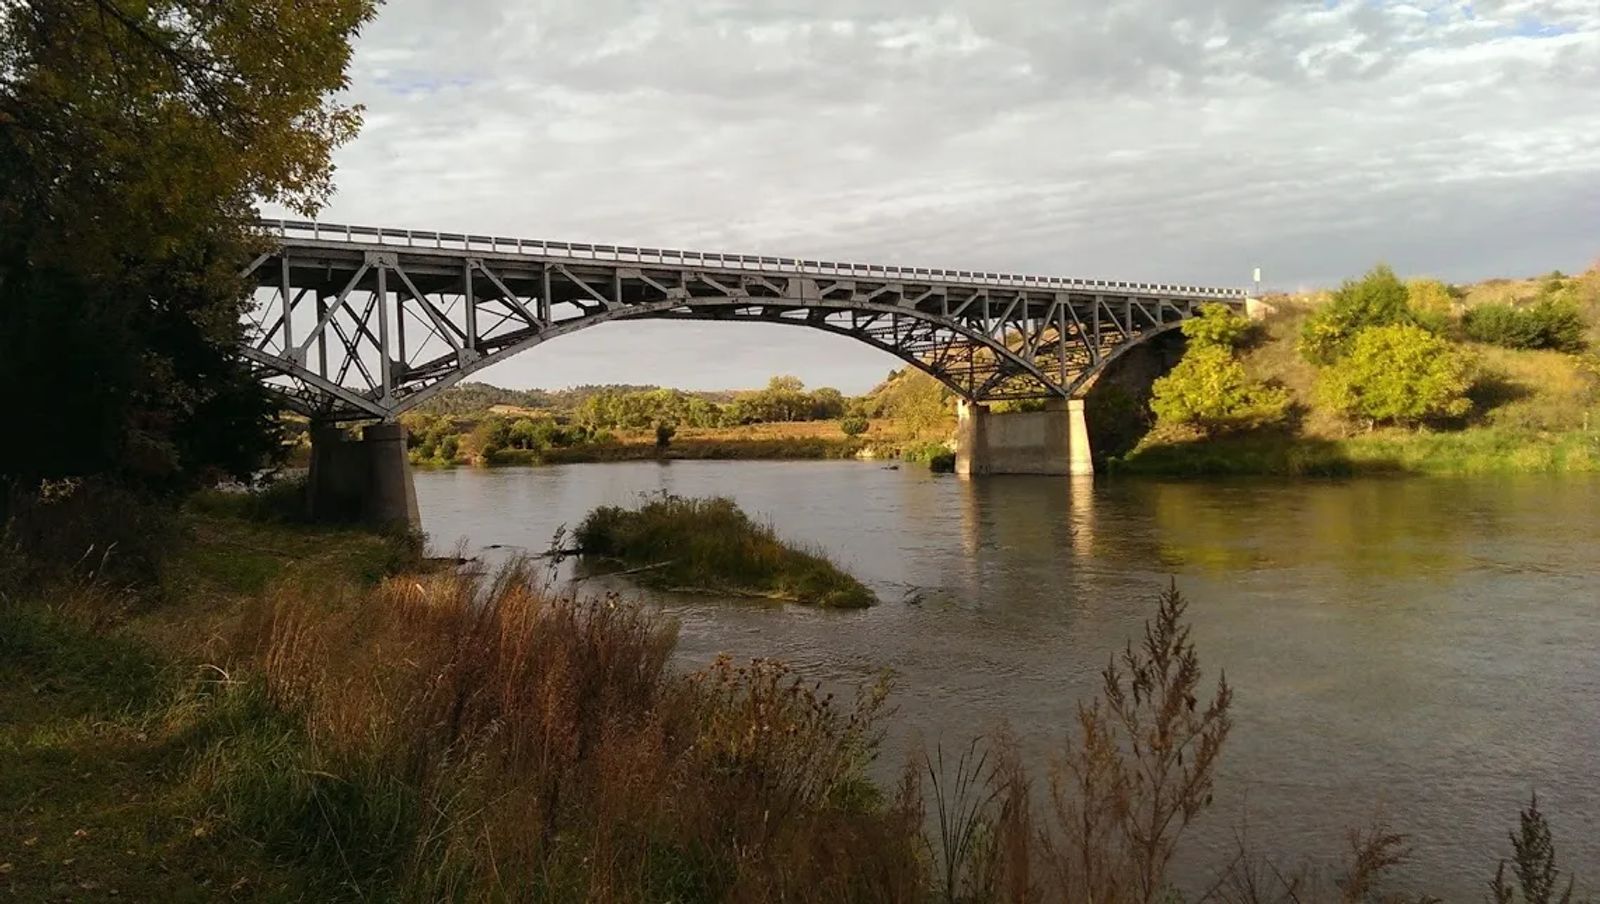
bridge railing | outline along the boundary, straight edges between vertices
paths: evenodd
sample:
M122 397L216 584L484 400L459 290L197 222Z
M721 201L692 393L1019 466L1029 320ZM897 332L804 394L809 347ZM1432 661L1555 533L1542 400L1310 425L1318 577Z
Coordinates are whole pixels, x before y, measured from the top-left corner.
M976 271L874 265L804 259L501 237L497 236L323 223L302 220L260 219L263 228L285 240L337 241L385 246L503 254L522 254L576 260L769 272L780 271L797 274L849 278L960 282L1001 287L1080 291L1139 292L1236 300L1244 299L1247 293L1242 289L1023 275Z

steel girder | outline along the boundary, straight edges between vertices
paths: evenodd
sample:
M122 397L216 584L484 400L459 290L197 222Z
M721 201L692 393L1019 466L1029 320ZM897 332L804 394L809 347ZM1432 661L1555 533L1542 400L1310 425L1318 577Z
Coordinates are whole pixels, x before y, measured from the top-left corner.
M774 323L808 327L861 340L928 372L965 399L977 401L1075 396L1115 357L1150 336L1178 325L1205 303L1245 304L1242 290L859 265L777 258L546 242L281 221L264 222L279 244L244 270L256 287L243 356L292 409L326 420L391 419L474 372L557 336L620 319L674 319Z

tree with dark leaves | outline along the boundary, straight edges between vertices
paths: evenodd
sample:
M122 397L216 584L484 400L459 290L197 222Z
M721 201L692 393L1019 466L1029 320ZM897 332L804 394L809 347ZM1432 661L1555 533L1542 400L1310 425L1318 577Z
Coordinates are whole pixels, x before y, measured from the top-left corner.
M265 244L254 222L256 204L269 200L310 216L331 193L331 152L357 132L360 110L335 98L345 85L352 38L374 12L373 0L0 0L0 374L9 420L22 429L0 448L0 482L24 492L48 479L98 477L159 493L178 492L216 474L247 476L275 449L276 408L235 357L247 295L239 272Z

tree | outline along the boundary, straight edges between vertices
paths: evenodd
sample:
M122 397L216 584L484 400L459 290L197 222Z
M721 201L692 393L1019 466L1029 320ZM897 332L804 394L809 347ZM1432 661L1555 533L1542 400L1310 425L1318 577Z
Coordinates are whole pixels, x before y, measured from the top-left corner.
M1218 303L1209 303L1201 306L1201 314L1183 322L1181 329L1191 348L1200 345L1213 345L1231 349L1243 344L1252 336L1256 327L1248 318L1236 312L1229 306Z
M1192 427L1210 435L1279 422L1287 415L1290 401L1287 391L1250 380L1243 365L1226 345L1202 343L1187 350L1178 365L1167 375L1155 381L1150 406L1160 425Z
M264 246L254 224L254 204L265 199L311 216L331 190L331 152L358 130L359 111L332 99L345 85L351 38L374 11L373 0L55 0L0 4L0 383L11 390L7 413L30 425L28 442L3 444L0 479L30 485L44 479L102 474L157 490L182 490L216 468L246 479L275 445L276 407L235 357L246 301L239 270Z
M822 387L810 392L810 410L807 415L813 420L830 420L842 417L845 413L846 403L844 396L839 390L831 387Z
M1461 416L1471 409L1466 393L1470 385L1471 359L1456 345L1413 325L1396 324L1363 330L1356 335L1347 354L1323 372L1317 390L1327 404L1348 417L1363 419L1370 425L1384 423L1415 425L1431 419Z
M951 394L945 386L932 377L920 371L908 368L892 375L878 395L879 410L884 415L894 419L905 433L914 439L919 438L943 424L949 418Z
M1408 306L1416 315L1435 315L1448 316L1451 312L1457 296L1450 286L1440 280L1423 278L1410 280L1406 284Z
M1324 366L1330 364L1344 354L1359 331L1371 327L1414 323L1407 288L1387 265L1379 265L1358 281L1347 281L1335 292L1331 301L1308 320L1302 329L1299 345L1302 354L1312 363Z

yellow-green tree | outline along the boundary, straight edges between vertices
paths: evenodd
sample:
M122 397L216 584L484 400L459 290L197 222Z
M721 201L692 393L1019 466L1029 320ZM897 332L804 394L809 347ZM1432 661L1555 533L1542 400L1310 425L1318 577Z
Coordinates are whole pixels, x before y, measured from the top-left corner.
M905 434L919 439L943 425L950 418L953 396L946 387L933 377L921 371L908 368L892 375L878 394L877 402L881 413L893 419Z
M1270 424L1285 419L1291 401L1285 390L1251 379L1233 350L1249 338L1256 327L1245 317L1222 303L1203 305L1200 315L1184 322L1181 328L1188 343L1183 359L1170 373L1154 382L1150 406L1160 426L1192 428L1209 435Z
M1291 401L1285 390L1250 379L1243 365L1227 346L1202 342L1189 348L1173 371L1155 382L1150 405L1160 425L1189 427L1211 435L1279 422L1286 416Z
M1395 324L1361 330L1355 337L1345 355L1322 372L1317 389L1324 402L1347 417L1364 421L1370 426L1380 424L1416 425L1429 420L1465 415L1472 406L1466 394L1470 386L1471 357L1459 346L1411 324Z
M1387 265L1378 265L1360 280L1346 281L1334 294L1330 302L1305 322L1299 342L1299 349L1306 359L1320 366L1327 366L1343 355L1359 332L1370 327L1414 322L1407 288Z
M1246 317L1227 305L1219 303L1209 303L1201 306L1199 315L1183 322L1181 329L1191 348L1200 345L1212 345L1228 348L1235 348L1245 343L1255 333L1255 325Z

